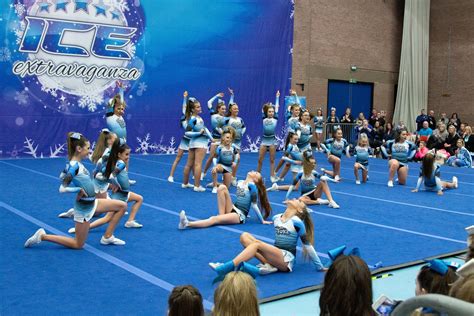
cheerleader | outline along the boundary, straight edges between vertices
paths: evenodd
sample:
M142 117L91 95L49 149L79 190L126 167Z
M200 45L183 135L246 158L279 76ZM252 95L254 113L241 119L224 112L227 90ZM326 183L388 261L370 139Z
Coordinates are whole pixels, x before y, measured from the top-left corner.
M232 170L238 162L240 157L237 149L233 143L232 143L234 132L231 127L227 127L222 133L221 140L220 144L215 153L213 159L214 168L212 169L213 187L212 193L217 193L218 184L217 179L218 174L221 173L223 174L223 183L228 189L232 180Z
M321 152L323 150L321 147L322 133L323 135L324 120L323 113L321 108L320 108L316 110L316 115L313 120L314 121L316 141L317 145L317 150Z
M425 189L428 191L436 191L438 195L442 195L444 189L452 189L458 187L458 181L457 177L453 177L451 182L442 181L440 178L440 165L435 162L435 157L434 153L430 151L424 157L422 161L422 166L421 166L416 188L411 191L417 193L422 183L424 183Z
M303 253L305 258L309 258L314 265L317 271L323 272L328 270L323 265L314 248L314 225L310 214L307 207L303 202L296 200L288 200L285 212L274 216L275 241L273 246L257 239L247 232L242 233L240 240L244 250L232 260L225 263L209 263L210 267L220 276L227 274L242 264L243 270L253 275L264 275L278 271L285 272L292 272L295 263L297 244L299 238L303 245ZM247 263L253 258L257 259L262 263L256 266Z
M265 103L262 109L263 125L263 135L261 145L259 151L259 156L258 161L257 172L261 172L263 162L266 152L269 151L270 159L270 165L271 181L276 182L275 172L274 168L275 162L276 146L277 142L275 133L278 121L279 101L280 93L281 92L277 91L274 106L270 103Z
M112 216L108 226L100 241L104 245L125 245L124 241L117 238L113 235L116 226L126 210L127 206L125 202L116 200L104 199L95 199L95 193L94 186L87 170L80 161L89 156L90 143L84 136L79 133L70 132L67 139L68 149L68 157L69 161L65 169L60 176L62 183L59 189L60 193L77 193L74 206L74 217L76 234L74 238L47 234L43 228L38 229L25 243L24 247L30 247L45 240L59 244L69 248L78 249L82 249L87 239L90 225L89 221L95 213L100 213L111 212Z
M366 183L368 176L368 170L369 156L372 152L372 150L369 146L369 141L367 135L363 133L359 135L358 143L354 150L354 154L356 158L354 165L354 173L356 181L355 181L357 185L361 185L361 181L359 179L359 170L362 170L362 182Z
M293 181L295 178L297 173L302 170L302 153L297 144L300 137L295 133L290 132L287 137L284 155L281 159L289 164L290 164L290 169L293 174ZM283 180L285 176L288 169L285 167L280 174L278 178Z
M235 137L233 142L239 152L241 151L241 144L242 138L246 131L246 127L244 122L242 118L238 116L239 112L239 108L236 102L229 105L227 116L225 120L224 126L228 126L232 127L235 131ZM232 185L236 186L237 182L236 176L238 167L240 166L238 162L232 172ZM233 89L228 90L233 94Z
M264 220L271 214L271 208L261 174L252 170L247 175L246 180L240 180L237 185L236 198L233 203L228 188L224 185L220 185L217 191L218 215L212 216L205 220L189 221L184 210L180 212L180 221L178 227L179 229L194 228L203 228L218 225L241 224L245 223L250 207L254 210L259 220L263 224L271 224L272 222ZM261 206L265 212L263 216L257 203L257 195Z
M342 129L338 128L333 132L333 138L329 138L321 145L326 152L328 156L328 161L333 167L333 171L329 171L322 168L321 169L324 173L329 175L333 177L336 182L340 181L340 172L341 158L343 153L345 152L347 157L349 157L349 151L348 153L349 146L348 142L342 137L343 133L342 134Z
M222 127L223 128L225 121L226 106L224 101L220 98L224 98L224 93L222 92L216 95L210 99L207 103L211 116L212 137L216 141L211 143L210 149L210 153L203 172L201 175L201 179L202 181L211 165L216 149L219 145L219 140L221 139L221 135L223 131ZM229 102L229 104L234 103L234 96L232 92ZM219 100L215 109L213 108L213 104L216 99ZM233 91L230 88L229 91Z
M313 129L311 125L310 124L311 119L311 115L309 111L305 109L305 110L302 111L301 116L301 120L298 124L296 132L298 134L299 138L297 145L301 152L305 151L306 150L312 150L311 145L311 141L310 143L313 133Z
M188 159L184 170L184 174L182 188L193 188L195 192L203 192L207 189L201 186L201 176L202 162L207 150L208 141L212 140L212 136L208 129L205 127L203 119L199 115L202 111L201 106L198 100L192 97L187 100L185 115L187 122L186 133L184 134L190 138ZM189 183L189 174L192 169L195 176L194 181L194 186Z
M472 164L472 158L470 152L463 146L465 146L465 142L463 138L459 138L456 142L457 150L455 151L455 155L450 157L447 161L446 164L450 165L454 167L463 167L470 168Z
M407 141L407 131L404 129L402 129L397 136L395 140L388 141L381 148L382 153L384 157L392 157L389 161L389 176L388 187L393 187L393 179L396 172L398 176L398 183L401 185L405 185L408 173L408 161L412 159L416 152L416 146L411 142Z
M182 158L183 154L189 150L189 143L191 138L189 137L185 134L183 134L181 141L179 145L177 155L172 165L168 179L169 182L174 182L174 173L178 164ZM186 111L186 107L188 95L188 91L184 91L183 96L182 111L182 115L180 119L180 125L183 130L186 131L188 121L185 116Z

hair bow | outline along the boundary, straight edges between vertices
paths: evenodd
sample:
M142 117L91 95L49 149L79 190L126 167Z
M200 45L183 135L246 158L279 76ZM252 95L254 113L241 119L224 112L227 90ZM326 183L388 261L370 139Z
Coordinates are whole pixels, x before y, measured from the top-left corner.
M71 134L70 137L71 138L73 139L80 140L82 135L79 133L77 132L75 132Z

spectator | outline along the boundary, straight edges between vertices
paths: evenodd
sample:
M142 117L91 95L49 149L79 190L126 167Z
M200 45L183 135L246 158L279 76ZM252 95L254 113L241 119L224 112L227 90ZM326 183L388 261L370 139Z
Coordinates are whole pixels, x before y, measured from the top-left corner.
M351 114L351 108L347 107L345 111L345 113L341 118L340 122L343 123L353 123L354 121L354 120Z
M377 114L376 121L380 122L380 126L384 127L385 123L385 120L383 116L382 117L382 112L378 112ZM375 127L375 122L374 125Z
M424 121L422 125L422 127L418 132L418 139L422 141L426 142L433 132L431 128L429 127L429 123L428 121Z
M378 110L374 109L373 108L372 113L368 121L371 126L374 126L375 124L375 122L377 118L377 111Z
M420 141L419 144L418 148L414 157L414 160L417 161L421 161L429 150L426 146L426 142L424 141Z
M444 144L448 135L448 133L446 130L446 125L441 122L438 124L438 128L434 130L432 134L429 138L427 142L427 147L430 149L444 149Z
M465 123L460 123L460 127L459 128L458 133L460 136L464 135L465 129L467 124Z
M244 272L237 271L228 273L222 282L215 291L214 296L214 303L213 316L234 316L239 315L254 316L258 316L260 315L257 297L257 292L254 280L250 275Z
M428 117L425 112L425 109L423 109L422 108L421 113L416 119L417 129L418 132L422 127L422 125L424 121L428 121Z
M448 119L447 116L445 112L441 113L441 116L438 121L438 125L440 123L445 123L443 124L448 125L449 121L449 117Z
M396 126L395 131L398 133L402 131L402 130L406 130L406 127L403 121L399 121L398 125Z
M458 277L457 276L454 268L447 265L444 261L437 259L431 260L429 264L423 266L420 270L417 276L416 281L416 288L415 293L417 296L427 294L435 294L448 295L450 290L450 285L456 281Z
M455 111L454 114L453 112L449 121L449 124L447 125L451 124L455 126L456 130L457 131L460 127L461 122L459 118L458 119L458 115Z
M436 124L435 114L433 110L430 110L429 113L428 118L429 126L433 131L436 127L437 123Z
M172 291L168 299L168 316L205 316L202 301L202 297L199 291L194 287L190 285L183 286L176 286Z
M323 289L322 289L319 301L320 309L320 315L341 316L351 315L356 316L376 316L375 312L372 308L372 286L371 275L366 263L360 258L356 256L347 256L341 255L332 264L325 276Z
M459 138L459 136L456 131L456 129L454 125L449 125L448 130L448 136L447 136L443 146L446 151L452 156L455 154L456 147L456 143Z
M452 286L449 295L456 298L463 300L467 302L474 303L474 259L470 258L472 259L467 260L463 266L458 269L458 274L460 277Z
M470 153L465 147L465 143L463 139L462 138L458 138L456 144L456 146L455 155L453 155L447 160L446 164L450 165L454 167L465 167L470 168L472 165L472 158Z
M392 123L388 122L387 122L385 126L384 141L386 141L390 140L395 139L395 131L393 129Z
M364 133L371 139L372 135L372 126L370 126L367 120L363 120L363 122L361 126L357 126L356 129L357 135Z
M356 120L356 124L359 126L361 126L363 122L364 119L365 121L365 117L363 113L364 112L360 112L357 119Z
M462 136L462 137L464 140L466 149L470 152L474 152L474 136L472 133L472 129L470 126L466 126L464 133Z
M332 106L330 113L330 114L327 118L327 123L339 123L339 119L336 115L336 109L333 107Z
M370 140L370 147L374 149L374 154L377 156L379 152L379 147L383 144L384 138L384 129L381 125L380 121L376 121L375 124L372 134L373 135L369 138Z

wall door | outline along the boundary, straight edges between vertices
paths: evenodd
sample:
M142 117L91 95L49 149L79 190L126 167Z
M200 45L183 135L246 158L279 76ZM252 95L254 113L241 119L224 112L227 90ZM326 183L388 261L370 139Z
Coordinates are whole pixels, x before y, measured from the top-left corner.
M329 80L328 85L328 101L327 110L329 114L331 107L335 107L337 116L340 118L345 112L346 107L350 107L352 111L352 115L355 119L361 111L363 112L366 118L369 118L373 107L373 83L362 83L364 82L350 83L347 81Z

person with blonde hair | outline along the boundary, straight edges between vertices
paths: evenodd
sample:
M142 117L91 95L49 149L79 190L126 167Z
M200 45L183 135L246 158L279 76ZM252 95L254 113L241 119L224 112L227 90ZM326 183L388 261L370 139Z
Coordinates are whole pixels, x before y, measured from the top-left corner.
M237 315L254 316L258 316L260 315L256 288L254 280L249 274L239 271L228 273L222 282L215 291L214 296L214 301L215 305L212 314L214 316L233 316Z

